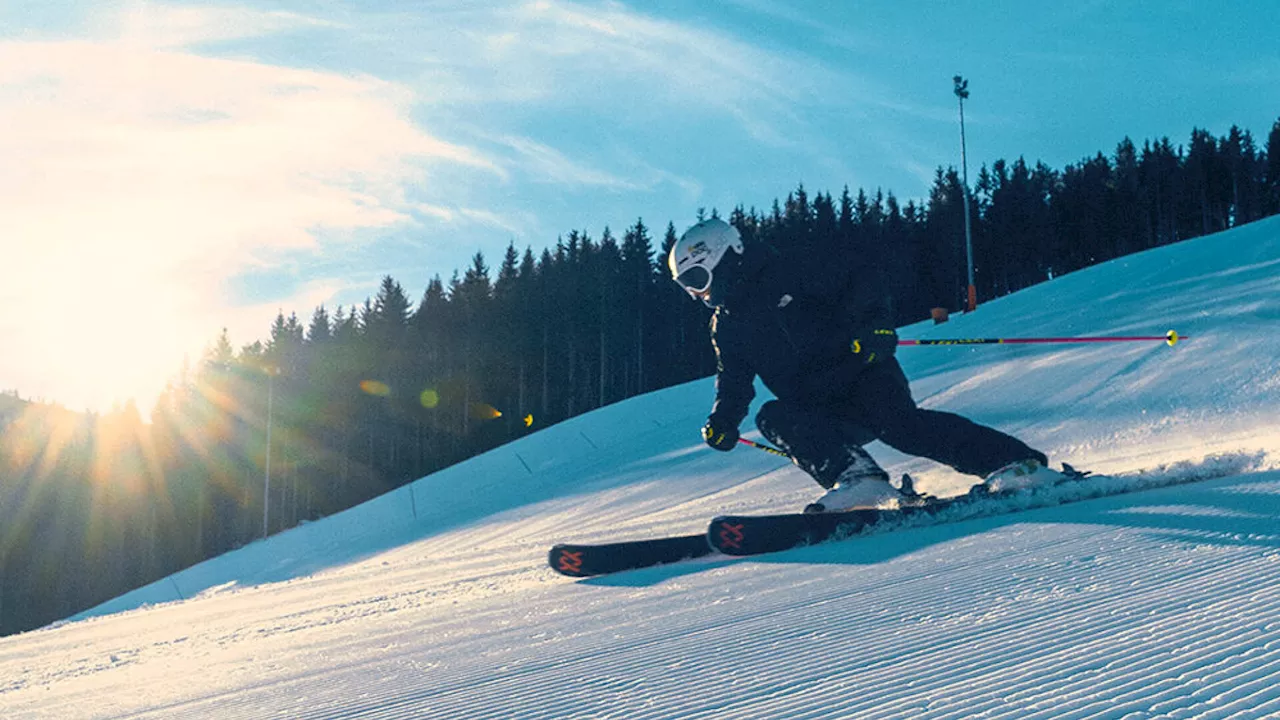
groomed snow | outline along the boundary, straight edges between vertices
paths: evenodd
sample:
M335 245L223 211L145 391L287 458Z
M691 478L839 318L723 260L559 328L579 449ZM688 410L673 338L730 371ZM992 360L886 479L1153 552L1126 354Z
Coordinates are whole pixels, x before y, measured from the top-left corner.
M700 531L715 514L794 509L813 497L816 485L774 457L745 447L727 456L704 448L696 436L713 391L705 380L626 401L538 433L348 511L203 563L53 627L0 640L0 717L471 718L1243 718L1280 716L1280 294L1280 217L1070 274L984 306L945 325L904 327L903 337L1161 335L1171 327L1192 338L1180 344L902 348L900 356L922 405L961 413L1019 435L1060 461L1106 473L1221 474L1216 479L998 516L903 530L750 559L713 558L583 581L562 578L545 568L546 551L555 541L602 541ZM926 491L950 495L971 480L876 444L870 449L893 473L912 472Z

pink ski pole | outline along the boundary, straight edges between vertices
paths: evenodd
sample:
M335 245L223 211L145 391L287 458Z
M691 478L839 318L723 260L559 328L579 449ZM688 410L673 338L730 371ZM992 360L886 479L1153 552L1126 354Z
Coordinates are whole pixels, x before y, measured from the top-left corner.
M986 338L964 339L933 339L899 340L897 345L902 346L972 345L987 344L1029 344L1052 343L1097 343L1120 342L1150 342L1161 341L1171 346L1190 337L1179 335L1175 330L1171 330L1163 336L1082 337L1030 338Z

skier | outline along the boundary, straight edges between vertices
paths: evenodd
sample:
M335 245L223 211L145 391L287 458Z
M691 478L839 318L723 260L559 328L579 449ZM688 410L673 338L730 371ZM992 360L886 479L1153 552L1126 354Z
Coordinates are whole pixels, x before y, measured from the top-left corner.
M702 430L703 441L716 450L729 451L738 445L739 427L754 396L754 378L758 375L777 398L766 402L754 418L760 431L827 491L805 511L834 512L855 508L891 506L905 498L863 446L877 439L905 453L926 457L982 479L990 491L1022 489L1064 477L1047 467L1047 457L1017 439L954 414L917 408L895 355L897 341L889 299L876 272L800 249L785 256L763 242L745 247L736 228L715 217L694 225L671 247L668 263L672 276L690 295L715 309L709 328L718 363L715 404Z

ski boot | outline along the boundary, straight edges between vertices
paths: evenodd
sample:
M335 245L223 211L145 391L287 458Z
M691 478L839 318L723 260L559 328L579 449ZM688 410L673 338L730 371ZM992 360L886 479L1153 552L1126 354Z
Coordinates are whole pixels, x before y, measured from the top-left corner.
M890 507L895 507L902 496L889 482L887 477L855 478L839 482L815 501L804 508L804 513L809 514L841 512L857 509L872 509Z
M975 487L971 492L975 494L1001 494L1022 491L1051 486L1073 477L1070 475L1050 469L1036 459L1032 458L1011 463L989 474L981 485Z

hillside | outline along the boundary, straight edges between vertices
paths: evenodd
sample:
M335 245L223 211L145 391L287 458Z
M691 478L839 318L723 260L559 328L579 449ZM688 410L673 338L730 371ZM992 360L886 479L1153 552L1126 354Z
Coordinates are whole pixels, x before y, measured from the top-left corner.
M203 563L49 628L0 640L0 715L9 718L127 717L454 718L1238 718L1280 716L1280 340L1280 217L1091 267L1006 297L943 325L902 328L903 338L1162 334L1171 327L1192 338L1178 345L908 347L899 351L919 402L1011 431L1061 461L1100 472L1232 470L1218 479L1009 515L856 539L746 560L713 558L575 583L544 568L546 548L558 540L606 540L698 531L717 513L794 509L813 497L817 486L775 457L745 448L725 456L702 447L696 434L712 399L709 379L653 393L564 422L342 513ZM874 443L870 449L892 473L911 472L927 492L958 493L970 479Z

